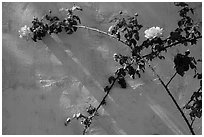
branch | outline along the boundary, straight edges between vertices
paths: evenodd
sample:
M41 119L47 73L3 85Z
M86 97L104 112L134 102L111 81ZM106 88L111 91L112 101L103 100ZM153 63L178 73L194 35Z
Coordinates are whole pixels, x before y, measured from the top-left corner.
M176 75L178 73L175 73L168 83L165 86L165 84L160 77L151 66L149 63L149 66L152 70L157 76L159 79L161 83L164 87L174 103L184 119L188 126L192 134L192 135L196 135L195 134L192 127L181 108L180 107L171 93L168 88L168 86L172 80ZM95 28L93 28L85 26L76 26L74 27L82 28L98 32L99 33L106 35L114 39L115 39L124 44L127 45L126 41L120 40L115 36L108 33ZM186 40L182 40L169 45L164 48L165 49L172 47L184 42L189 42L193 39L184 39ZM102 105L108 95L110 91L109 89L104 97L100 103L96 110L93 114L92 117L96 116L95 115L95 114ZM141 57L143 58L149 56L151 54L153 53L148 54ZM116 78L114 82L112 84L110 88L111 89L115 82L117 78ZM197 37L194 39L199 39L203 37L201 36Z
M89 118L90 119L94 118L94 117L99 109L103 104L106 98L110 92L110 91L115 83L119 76L117 76L112 83L109 89L106 93L106 95L105 95L100 103L94 112ZM83 131L83 135L85 135L87 130L87 127L85 127Z
M106 35L114 39L115 39L124 44L127 45L127 43L123 40L118 39L116 36L110 34L110 33L94 28L85 26L81 25L82 26L74 25L74 27L86 29L93 31L95 31L102 34Z
M74 25L74 27L82 28L85 29L97 32L108 36L119 41L120 42L126 45L128 44L123 40L117 38L116 36L112 35L109 33L95 28L89 27L83 25L79 26L78 25ZM164 46L164 50L171 47L175 46L181 43L187 42L191 42L193 39L184 39L186 40L182 40L171 44L165 47ZM147 57L153 54L151 53L148 54L144 55L141 57L143 58ZM201 36L199 36L195 38L194 39L199 39L203 37ZM161 52L156 53L158 54Z
M194 39L184 39L186 40L182 40L171 44L165 47L164 47L163 51L164 50L171 47L175 46L181 43L188 42L190 42ZM153 53L148 53L150 54L143 55L142 58L144 58L149 56ZM195 38L196 40L202 38L202 36L199 36Z
M174 103L184 119L188 126L188 127L190 130L193 136L194 134L195 136L195 133L189 122L184 113L178 104L173 96L169 90L167 86L176 75L176 72L169 82L165 85L165 84L160 77L151 66L149 63L149 66L152 70L157 76L159 79L159 80L164 87ZM120 40L115 36L108 33L95 28L93 28L85 26L74 26L76 27L90 30L95 31L102 34L106 35L114 39L115 39L124 44L127 45L126 41ZM166 49L172 47L184 42L189 42L193 39L184 39L186 40L179 41L169 45L164 48ZM110 91L109 89L104 97L100 103L96 110L93 114L92 117L94 117L96 112L97 112L97 111L101 106L105 100L108 95ZM153 53L148 54L141 57L143 58L149 56L151 54ZM111 89L114 84L116 80L115 78L115 80L112 84L110 88ZM197 39L202 38L202 36L201 36L194 38Z
M103 103L108 95L113 86L118 78L117 76L112 83L109 89L106 93L106 95L105 95L100 103L96 109L96 110L93 114L94 117L95 115L98 110L103 104Z
M171 93L168 88L160 77L156 72L153 67L149 64L148 64L151 69L152 70L155 75L156 73L156 75L161 83L162 84L169 95L174 103L181 114L185 121L188 126L188 127L190 130L193 136L194 134L195 136L195 133L192 127L191 126L191 125L185 115L181 108L179 106L175 99Z

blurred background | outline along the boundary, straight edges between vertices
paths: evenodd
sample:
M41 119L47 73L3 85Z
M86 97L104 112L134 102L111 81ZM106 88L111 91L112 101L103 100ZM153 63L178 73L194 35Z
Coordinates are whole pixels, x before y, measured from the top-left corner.
M78 121L73 121L68 127L64 126L64 122L67 116L71 116L77 112L85 112L85 108L90 104L97 106L98 102L95 97L83 83L87 83L91 88L91 84L85 77L80 79L77 77L80 73L77 65L75 73L69 68L64 67L62 63L45 45L50 43L26 41L19 38L18 31L24 25L30 26L33 16L41 17L51 9L53 14L61 18L65 17L65 13L59 11L60 8L70 8L75 4L80 6L84 11L75 13L81 17L82 24L88 26L100 29L106 31L112 25L109 21L116 16L121 11L130 15L139 14L138 21L144 26L140 31L140 43L144 38L144 31L150 27L157 26L164 28L164 37L168 36L170 32L174 30L179 19L178 12L179 8L175 7L173 3L137 3L139 2L131 3L127 2L121 3L48 3L15 3L2 3L2 134L82 134L82 127ZM116 86L113 92L112 96L117 105L107 106L107 112L103 108L100 112L101 116L96 119L91 129L90 134L173 134L178 133L189 134L188 130L180 115L162 87L156 79L149 70L141 78L130 82L130 86L144 85L138 89L134 89L135 105L135 112L125 114L134 117L134 120L118 119L124 114L115 114L120 110L126 112L129 106L125 104L129 95L122 96L125 92L132 93L133 89L123 90ZM72 35L59 34L59 38L64 42L65 49L69 49L74 55L90 73L92 77L104 87L107 83L107 78L112 74L118 65L112 58L114 53L128 54L129 50L118 42L98 33L80 29ZM173 58L176 53L183 52L189 48L191 51L191 55L197 59L202 57L202 49L201 40L199 40L197 45L184 48L176 47L169 50L166 56L166 61L155 60L154 63L157 71L165 81L168 81L174 73L173 64ZM197 88L200 83L192 78L193 71L189 71L184 77L176 76L171 85L171 90L180 105L184 105L188 100L190 96ZM194 20L198 21L202 21L202 3L189 3L195 10ZM194 129L197 134L202 134L201 119L195 121ZM114 112L112 107L118 105L117 111ZM201 64L197 70L202 71ZM70 61L70 65L73 65Z

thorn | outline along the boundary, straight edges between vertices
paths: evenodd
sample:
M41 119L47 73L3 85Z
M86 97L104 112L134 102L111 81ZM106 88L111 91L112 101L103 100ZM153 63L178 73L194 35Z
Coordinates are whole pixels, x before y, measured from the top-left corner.
M133 14L136 16L138 16L138 13Z

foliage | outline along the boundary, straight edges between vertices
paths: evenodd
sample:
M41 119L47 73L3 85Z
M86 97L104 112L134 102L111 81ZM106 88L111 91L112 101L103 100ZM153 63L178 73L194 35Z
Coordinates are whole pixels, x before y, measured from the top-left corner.
M62 20L55 16L51 16L51 11L47 14L40 20L38 18L34 17L30 30L32 34L28 33L34 41L41 40L45 35L54 33L57 34L64 30L67 34L72 34L77 31L78 28L83 28L88 29L102 33L118 40L118 42L121 42L127 46L131 49L131 56L128 56L115 53L113 57L115 61L119 63L122 66L116 70L114 74L108 78L109 85L105 86L104 91L105 95L100 103L96 108L91 105L87 108L88 116L84 115L80 113L73 115L73 118L67 118L65 125L71 122L71 120L76 118L81 120L81 124L84 125L84 129L83 134L87 134L86 133L92 122L92 120L95 116L99 116L98 111L99 108L107 104L106 99L111 90L116 82L123 88L127 88L126 77L129 76L134 80L136 76L140 78L142 72L143 74L148 66L156 73L154 69L151 67L150 62L155 59L160 59L164 61L165 57L164 53L168 52L168 49L175 46L192 46L197 44L197 40L201 38L201 33L199 30L199 22L195 22L191 17L194 13L194 9L189 7L188 3L180 2L175 2L174 5L180 8L179 12L180 20L178 21L178 25L176 29L171 32L167 38L162 37L163 28L157 27L152 27L145 31L145 37L148 38L139 45L140 37L139 33L143 25L138 23L138 14L136 13L132 16L125 18L122 16L115 18L115 23L108 29L108 33L92 28L84 26L78 26L81 22L80 18L74 14L75 9L76 10L82 11L82 9L75 5L70 9L61 9L61 11L66 11L67 13L66 17ZM195 134L192 125L195 118L201 118L202 114L202 73L197 72L197 64L202 60L189 56L191 51L187 50L184 54L178 53L174 58L174 62L175 74L167 84L165 84L157 73L157 76L164 87L182 115L190 130L192 134ZM182 78L189 69L193 69L195 73L193 77L200 80L200 87L198 91L194 92L189 101L183 108L189 110L189 115L191 119L191 123L190 125L186 117L176 101L170 92L168 88L169 84L175 76L178 73ZM21 36L24 37L28 29L22 27ZM145 50L150 52L146 54L142 54ZM42 21L46 18L46 22ZM122 15L122 12L118 13Z
M83 10L79 7L74 5L71 9L60 9L60 11L64 10L68 12L66 16L63 20L60 20L57 16L53 16L51 15L52 11L50 10L49 9L49 14L44 15L40 21L37 17L33 17L32 26L29 28L32 34L31 37L34 42L37 42L37 40L42 40L42 38L49 34L51 35L53 33L57 34L61 32L62 32L63 28L64 30L67 34L72 34L77 31L77 27L74 26L81 23L80 18L76 15L74 13L75 10L79 10L81 11ZM20 34L20 38L22 35L23 34ZM47 21L44 21L45 20Z

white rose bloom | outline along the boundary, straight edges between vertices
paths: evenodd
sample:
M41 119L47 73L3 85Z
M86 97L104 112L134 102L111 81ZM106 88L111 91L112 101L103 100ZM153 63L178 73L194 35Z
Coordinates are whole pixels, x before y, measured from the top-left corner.
M148 39L153 39L153 38L162 36L163 28L157 27L152 27L150 28L146 30L145 30L144 34L145 32L145 37Z
M31 37L31 32L29 26L28 28L26 24L24 27L20 27L22 28L18 31L19 33L19 37L22 38L26 38L26 40L30 39Z

